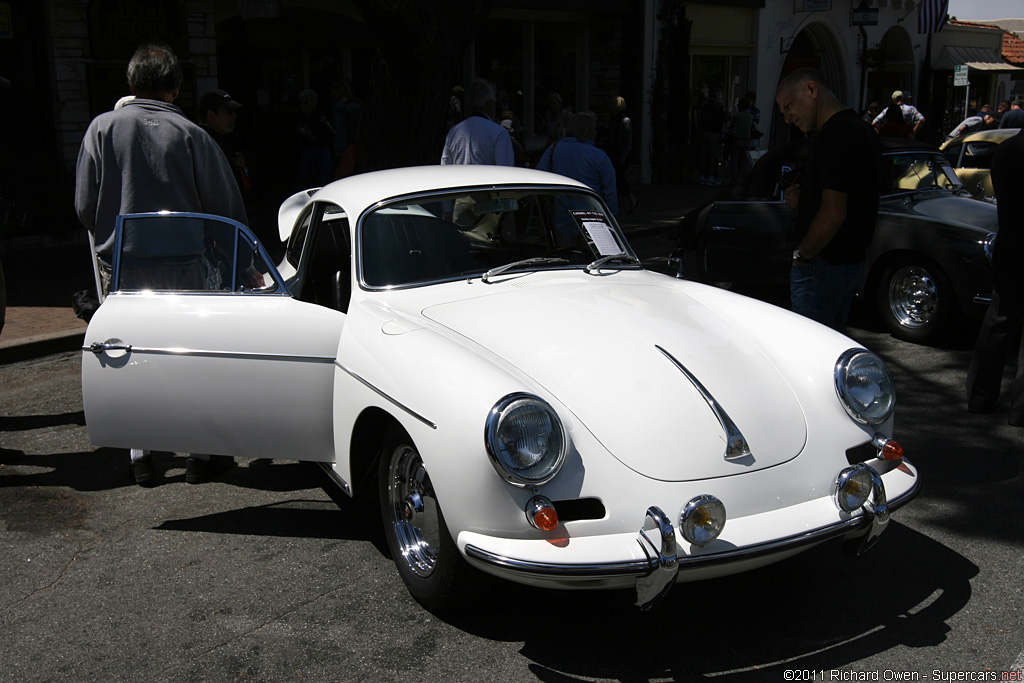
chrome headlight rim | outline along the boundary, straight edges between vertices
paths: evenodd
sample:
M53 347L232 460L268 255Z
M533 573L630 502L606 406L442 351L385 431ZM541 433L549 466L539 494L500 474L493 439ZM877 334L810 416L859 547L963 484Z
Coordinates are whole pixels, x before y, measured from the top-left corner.
M688 542L699 547L705 546L718 538L724 529L727 519L727 513L724 504L715 496L708 494L701 494L688 501L683 507L679 516L679 530L684 539ZM699 527L710 535L705 538L700 538L694 532L694 520L695 516L703 513L707 514L713 523L712 531L708 532L707 528L703 525Z
M564 427L557 413L548 402L532 394L521 392L507 395L494 404L489 412L485 424L485 445L491 463L498 475L508 483L523 488L541 486L556 476L564 462L568 448L568 441ZM525 468L517 468L507 461L499 445L499 436L506 420L513 411L530 405L547 415L553 428L551 433L557 433L560 442L554 453L543 458L541 463ZM527 474L528 471L536 471L534 475Z
M845 351L836 362L834 373L834 379L836 391L841 403L849 416L859 424L876 426L884 423L894 414L895 404L895 387L892 375L884 361L874 353L862 348L856 348ZM880 384L888 384L888 405L880 415L866 413L858 409L857 404L851 395L850 371L857 360L866 358L880 370L883 376Z

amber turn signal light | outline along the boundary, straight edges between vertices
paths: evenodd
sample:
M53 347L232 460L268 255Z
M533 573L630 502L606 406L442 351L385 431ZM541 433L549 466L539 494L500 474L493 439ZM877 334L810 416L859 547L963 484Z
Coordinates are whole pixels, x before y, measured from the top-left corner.
M897 461L903 458L903 447L894 440L888 440L883 446L880 452L881 457L886 460Z
M881 434L876 434L872 442L878 450L877 458L892 461L900 461L903 457L903 448L899 443L892 439L888 438Z
M546 498L542 496L536 496L528 502L526 509L527 518L532 526L542 531L549 532L553 531L559 526L559 521L557 512L553 504Z

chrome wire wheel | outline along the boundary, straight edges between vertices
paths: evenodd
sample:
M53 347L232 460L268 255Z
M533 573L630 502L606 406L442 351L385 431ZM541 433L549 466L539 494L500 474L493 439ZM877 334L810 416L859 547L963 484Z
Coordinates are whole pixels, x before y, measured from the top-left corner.
M940 287L928 270L920 266L912 265L899 268L893 275L888 288L888 300L891 313L896 322L902 326L913 329L923 327L935 321L938 315L940 304Z
M416 449L407 444L399 444L391 454L387 480L387 502L385 523L393 530L398 552L410 571L420 578L429 578L437 566L441 539L441 531L438 507L428 474Z

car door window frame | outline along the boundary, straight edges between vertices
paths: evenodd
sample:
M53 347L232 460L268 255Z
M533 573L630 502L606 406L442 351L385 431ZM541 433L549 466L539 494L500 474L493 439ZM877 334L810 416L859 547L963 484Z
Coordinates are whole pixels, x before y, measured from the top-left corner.
M197 212L175 212L161 211L118 215L115 222L115 243L112 276L110 292L135 293L147 290L121 289L123 274L126 223L134 221L149 221L181 219L202 221L226 226L232 229L232 253L231 258L230 289L158 289L153 291L178 295L289 295L284 281L264 247L248 227L230 218ZM269 284L258 288L251 288L240 285L239 260L241 244L249 245L262 262L258 270L273 281Z
M352 249L352 238L349 218L341 207L332 202L320 201L312 204L300 220L306 222L304 239L297 269L297 280L300 285L295 295L298 299L337 310L346 313L351 296L348 286L342 289L349 292L344 301L334 301L327 303L314 293L319 284L313 281L323 273L314 272L316 259L320 256L317 252L319 242L330 228L333 239L344 238L346 254L338 254L347 260L347 268L343 268L340 262L337 271L348 277L348 282L342 284L350 286L353 266ZM335 215L329 220L325 220L325 215ZM338 225L327 226L337 222Z

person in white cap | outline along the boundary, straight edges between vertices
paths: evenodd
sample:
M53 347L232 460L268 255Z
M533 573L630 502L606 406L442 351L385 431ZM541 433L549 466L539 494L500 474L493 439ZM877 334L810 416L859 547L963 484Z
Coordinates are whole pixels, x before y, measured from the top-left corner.
M915 137L918 132L925 122L925 118L917 108L905 102L908 96L902 90L896 90L891 94L892 106L899 107L907 124L911 127L911 138ZM888 110L888 106L871 122L876 131L880 130L885 120L885 115Z

